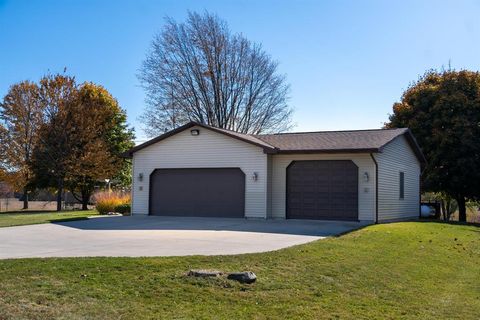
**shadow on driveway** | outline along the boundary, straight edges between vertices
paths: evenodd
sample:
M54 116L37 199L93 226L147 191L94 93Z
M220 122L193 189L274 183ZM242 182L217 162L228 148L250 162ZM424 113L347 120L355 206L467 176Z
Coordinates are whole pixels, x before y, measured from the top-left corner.
M284 234L314 236L318 236L322 237L340 235L363 227L369 224L364 223L347 221L292 220L277 220L222 218L175 217L145 216L138 215L127 217L120 216L100 217L96 217L85 220L57 222L55 224L61 225L66 227L84 230L156 230L173 231L177 230L184 231L229 231Z

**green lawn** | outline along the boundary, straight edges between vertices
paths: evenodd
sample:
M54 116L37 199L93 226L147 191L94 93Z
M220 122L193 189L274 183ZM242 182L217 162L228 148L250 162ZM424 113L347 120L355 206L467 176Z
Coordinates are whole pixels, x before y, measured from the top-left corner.
M410 222L371 226L346 235L269 253L228 256L202 257L135 258L25 259L0 261L0 319L42 319L51 318L74 319L174 319L402 319L480 319L480 228L476 226L454 225L435 223ZM226 271L251 270L259 277L257 283L249 286L237 284L224 279L197 279L184 276L184 272L191 268L212 268Z
M36 224L74 220L78 220L85 219L90 216L99 214L93 210L89 210L87 211L66 211L62 212L28 211L18 212L0 213L0 227L4 227L24 225Z

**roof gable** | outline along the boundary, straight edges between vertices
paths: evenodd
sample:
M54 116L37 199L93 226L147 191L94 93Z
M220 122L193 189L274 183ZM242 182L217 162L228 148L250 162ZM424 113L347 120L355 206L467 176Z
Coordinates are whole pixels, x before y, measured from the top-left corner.
M251 135L243 134L232 131L227 130L206 125L195 122L189 122L189 123L165 133L159 136L139 145L134 147L126 152L123 156L130 157L136 152L149 146L157 143L179 133L196 126L222 134L241 141L263 148L266 153L275 152L275 148L267 143Z
M411 149L421 164L425 164L428 162L427 161L421 149L412 133L410 129L406 129L406 131L403 135L407 141ZM390 141L383 146L381 147L379 151L382 152L383 150L387 145L398 137L396 137Z

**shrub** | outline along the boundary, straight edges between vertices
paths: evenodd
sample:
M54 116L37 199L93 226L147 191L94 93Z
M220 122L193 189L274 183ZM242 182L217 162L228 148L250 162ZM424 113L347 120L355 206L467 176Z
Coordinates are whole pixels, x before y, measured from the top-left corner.
M131 209L131 207L129 203L125 204L118 205L115 209L115 212L117 212L125 216L130 215Z
M124 214L125 208L119 209L123 212L116 210L121 206L128 205L128 212L130 207L130 193L116 192L117 191L110 192L106 191L102 191L97 193L93 197L93 202L95 203L96 209L100 214L107 214L110 212L118 212Z

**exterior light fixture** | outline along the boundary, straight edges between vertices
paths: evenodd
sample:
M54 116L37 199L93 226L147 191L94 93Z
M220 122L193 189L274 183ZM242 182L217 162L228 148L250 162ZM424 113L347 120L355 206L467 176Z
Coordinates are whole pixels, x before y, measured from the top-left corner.
M200 133L201 132L197 129L193 129L190 131L192 136L198 136Z
M258 179L258 173L256 172L254 172L252 176L252 180L255 181L259 180Z
M143 173L139 173L138 178L139 181L143 181Z
M368 172L364 172L363 176L364 182L368 182L369 180L369 176Z
M107 185L108 192L111 192L110 183L111 180L109 179L105 179L105 181Z

